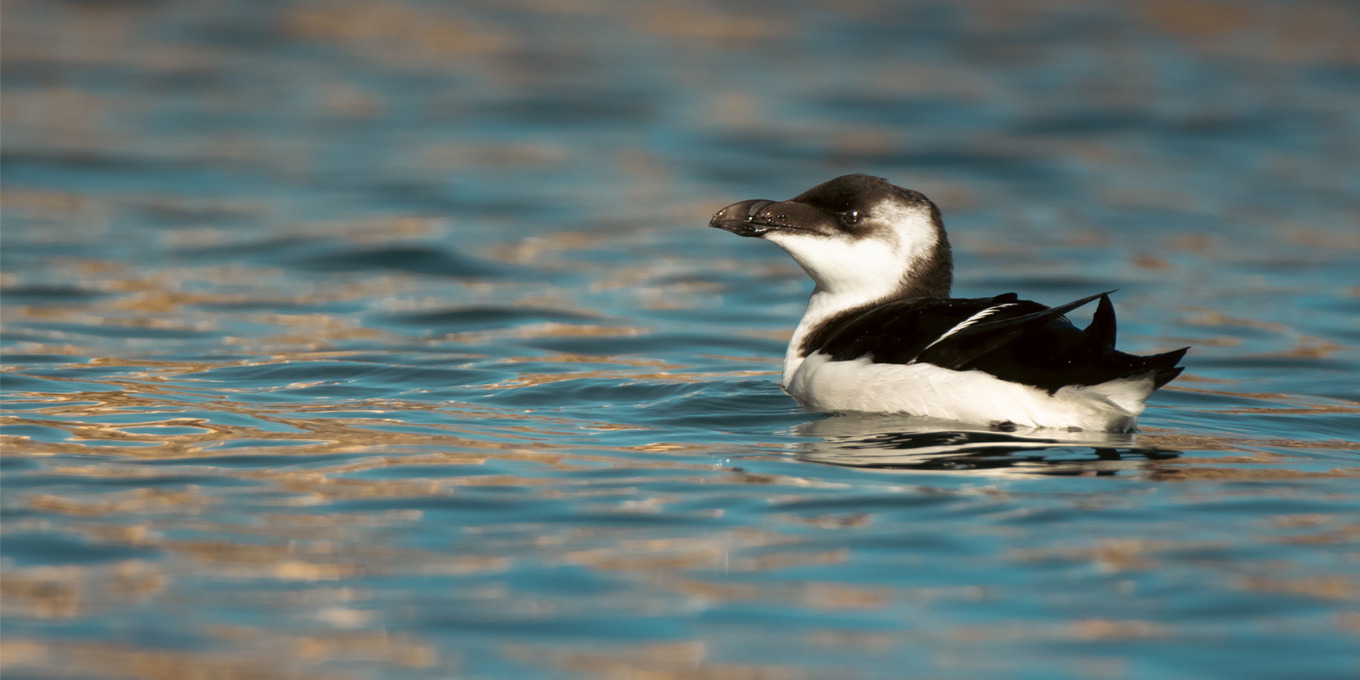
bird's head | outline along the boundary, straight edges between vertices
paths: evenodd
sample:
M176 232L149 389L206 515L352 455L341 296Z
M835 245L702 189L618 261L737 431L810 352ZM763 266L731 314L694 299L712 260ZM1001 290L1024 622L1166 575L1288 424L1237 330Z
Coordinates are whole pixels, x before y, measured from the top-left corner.
M714 215L709 225L743 236L763 238L783 248L813 279L819 292L869 300L896 297L948 297L952 276L952 257L938 208L920 192L897 187L883 179L854 173L830 180L786 201L746 200L726 207Z

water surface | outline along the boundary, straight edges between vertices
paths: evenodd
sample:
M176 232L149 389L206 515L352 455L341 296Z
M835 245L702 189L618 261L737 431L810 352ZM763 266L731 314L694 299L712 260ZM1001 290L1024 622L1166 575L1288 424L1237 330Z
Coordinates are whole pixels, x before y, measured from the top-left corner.
M700 4L583 2L14 2L4 8L3 307L3 661L6 678L75 678L1353 678L1360 670L1360 166L1360 18L1347 3L1006 3ZM1015 292L1052 305L1115 287L1122 350L1145 354L1193 345L1184 376L1154 397L1135 435L1002 431L902 416L830 416L803 411L776 386L780 357L812 284L775 246L703 227L712 211L741 198L787 198L836 175L858 170L925 192L941 205L957 258L957 296Z

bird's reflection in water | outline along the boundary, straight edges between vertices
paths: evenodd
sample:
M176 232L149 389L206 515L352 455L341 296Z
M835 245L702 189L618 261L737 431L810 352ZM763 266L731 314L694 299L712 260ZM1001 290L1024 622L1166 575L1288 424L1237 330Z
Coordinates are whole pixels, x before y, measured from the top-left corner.
M801 444L794 454L800 459L823 464L864 468L941 471L981 470L1030 474L1067 475L1111 475L1135 472L1148 466L1150 462L1178 458L1181 452L1136 444L1137 435L985 426L907 415L844 413L796 426L796 434L821 439Z

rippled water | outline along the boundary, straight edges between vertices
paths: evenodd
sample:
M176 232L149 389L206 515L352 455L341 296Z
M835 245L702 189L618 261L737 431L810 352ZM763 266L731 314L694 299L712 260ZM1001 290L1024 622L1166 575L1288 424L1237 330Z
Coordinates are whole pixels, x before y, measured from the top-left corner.
M1359 16L1347 2L1142 3L734 4L571 2L44 2L13 0L4 4L3 315L3 664L6 678L1284 678L1354 678L1360 670L1360 85ZM879 174L939 201L956 250L958 296L1014 292L1052 304L1116 287L1122 349L1145 354L1193 344L1185 375L1155 396L1136 435L996 432L903 416L826 416L803 411L775 385L783 347L811 285L773 245L703 228L712 211L737 199L785 197L851 170Z

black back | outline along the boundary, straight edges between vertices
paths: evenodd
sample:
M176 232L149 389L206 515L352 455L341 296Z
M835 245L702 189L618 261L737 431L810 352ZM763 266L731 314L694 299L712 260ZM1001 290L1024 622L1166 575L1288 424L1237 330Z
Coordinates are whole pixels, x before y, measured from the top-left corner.
M892 301L851 310L832 317L811 332L799 349L804 356L819 352L830 356L833 361L847 361L870 357L874 363L902 364L927 363L958 371L981 370L1003 380L1034 386L1052 393L1066 385L1094 385L1121 378L1149 374L1159 388L1182 371L1175 366L1186 350L1145 357L1127 354L1113 349L1115 330L1113 307L1104 293L1053 308L1008 293L997 297L968 299L920 298ZM1102 302L1090 327L1084 331L1075 327L1062 314L1099 298ZM958 326L986 309L992 311L962 328Z

